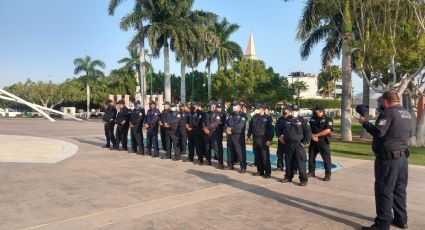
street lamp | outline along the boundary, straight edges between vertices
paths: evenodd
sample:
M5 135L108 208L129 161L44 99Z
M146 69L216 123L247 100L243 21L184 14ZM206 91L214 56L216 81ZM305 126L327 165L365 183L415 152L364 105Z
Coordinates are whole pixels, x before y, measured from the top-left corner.
M236 69L236 65L238 60L239 59L235 58L233 60L234 67L233 78L233 100L236 100L237 93L236 90L236 74L237 76Z

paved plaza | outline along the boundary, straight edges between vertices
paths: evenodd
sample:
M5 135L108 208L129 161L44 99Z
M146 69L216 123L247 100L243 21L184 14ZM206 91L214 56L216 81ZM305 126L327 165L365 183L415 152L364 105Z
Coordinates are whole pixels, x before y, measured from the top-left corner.
M373 162L336 157L332 159L341 165L342 169L333 173L331 182L324 182L320 180L324 173L319 173L319 178L310 179L307 187L297 186L298 178L294 183L282 184L276 180L283 177L282 172L272 174L272 179L265 179L232 171L223 171L207 166L198 166L191 163L176 162L121 152L103 149L103 124L97 121L83 122L64 121L50 122L40 119L6 119L0 121L0 229L51 229L55 230L78 229L257 229L312 229L316 230L341 229L359 229L361 225L371 225L375 214L373 191ZM409 229L425 229L425 167L410 165L408 195ZM256 168L250 167L248 171L253 172Z

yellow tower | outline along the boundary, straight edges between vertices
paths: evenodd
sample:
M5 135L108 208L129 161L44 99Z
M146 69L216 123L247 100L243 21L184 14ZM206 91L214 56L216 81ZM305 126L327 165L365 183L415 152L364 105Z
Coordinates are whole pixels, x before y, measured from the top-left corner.
M255 47L254 45L254 41L252 33L251 32L249 39L247 47L245 54L245 58L247 59L254 60L258 59L256 57Z

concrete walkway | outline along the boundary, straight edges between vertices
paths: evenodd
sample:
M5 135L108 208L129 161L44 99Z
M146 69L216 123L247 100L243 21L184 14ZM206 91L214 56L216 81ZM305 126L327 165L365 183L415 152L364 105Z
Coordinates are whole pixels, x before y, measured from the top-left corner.
M0 163L0 229L174 229L338 229L359 229L361 225L370 225L375 215L373 191L373 162L333 157L334 161L342 165L343 169L333 173L331 182L327 183L315 178L311 179L307 187L296 186L298 179L292 184L281 184L275 179L283 177L282 173L274 173L273 178L268 180L232 171L223 171L207 166L197 166L190 163L176 162L121 152L102 149L103 127L100 122L90 122L80 123L69 121L59 121L52 123L42 120L0 120L0 134L44 137L72 143L78 146L78 153L54 164L36 163ZM425 229L425 182L422 177L425 173L425 167L410 165L408 195L409 229Z

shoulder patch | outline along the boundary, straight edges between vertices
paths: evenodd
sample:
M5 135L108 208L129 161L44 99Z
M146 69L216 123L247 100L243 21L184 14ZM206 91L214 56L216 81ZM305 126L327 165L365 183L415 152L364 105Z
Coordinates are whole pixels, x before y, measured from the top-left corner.
M330 121L329 120L328 125L332 125L332 122Z
M240 118L244 121L245 121L245 118L244 117Z
M380 120L378 125L380 126L384 126L386 123L386 119L381 119L383 120Z
M182 116L179 114L177 114L177 117L180 118Z

